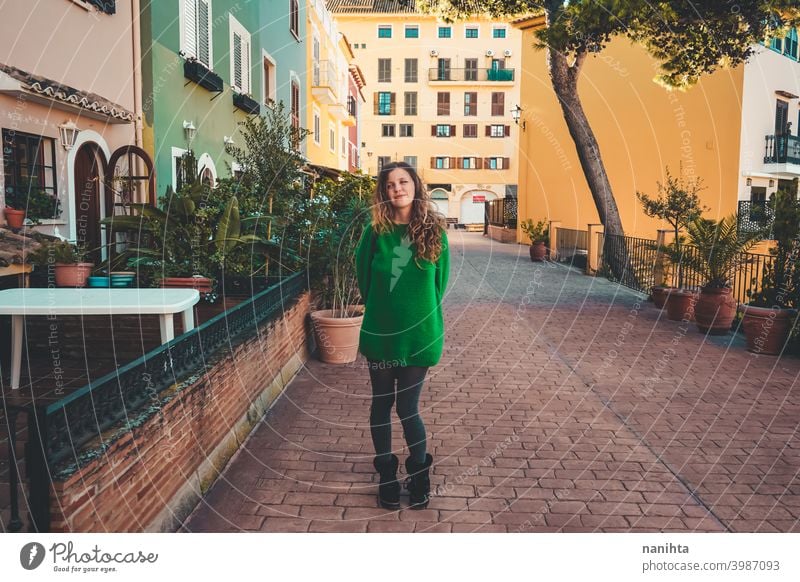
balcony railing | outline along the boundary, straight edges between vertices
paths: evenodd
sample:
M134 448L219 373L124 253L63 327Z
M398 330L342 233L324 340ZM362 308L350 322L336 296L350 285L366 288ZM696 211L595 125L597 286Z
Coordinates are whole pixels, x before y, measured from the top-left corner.
M429 81L458 82L509 82L514 81L514 69L474 68L463 69L443 68L431 68L429 71Z
M789 135L783 135L769 135L765 136L766 144L764 162L766 164L777 163L784 164L788 163L800 165L800 137Z
M334 63L327 60L323 60L313 64L312 75L312 95L322 102L328 104L333 104L338 102L339 80L338 73Z
M489 201L487 201L486 217L489 225L511 228L516 228L517 224L517 211L518 207L516 198L505 198Z

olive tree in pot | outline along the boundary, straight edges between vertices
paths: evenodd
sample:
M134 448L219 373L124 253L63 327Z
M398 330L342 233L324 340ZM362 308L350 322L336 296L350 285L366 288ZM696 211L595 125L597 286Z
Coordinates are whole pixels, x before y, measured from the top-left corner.
M359 338L364 311L364 307L359 293L356 274L355 255L361 236L370 216L368 203L357 196L348 200L344 208L335 212L330 208L320 219L309 252L309 272L312 279L312 288L320 301L320 309L310 313L316 335L320 360L329 363L340 364L353 362L357 357ZM371 190L364 188L365 199Z
M531 242L530 251L530 256L532 261L542 261L545 259L547 252L549 232L548 225L546 220L542 220L536 223L531 219L526 219L520 223L520 227L525 234L529 237Z
M739 233L736 216L732 215L716 221L710 219L698 218L687 226L688 240L693 252L684 253L683 258L685 266L699 275L704 282L701 288L699 297L695 306L695 320L700 331L714 335L725 334L729 332L736 313L736 302L732 295L732 283L737 270L751 259L746 253L758 242L759 233Z
M667 166L665 170L666 182L657 182L658 196L652 197L637 190L636 197L642 205L644 213L651 218L657 218L667 223L673 232L673 240L670 244L670 248L659 248L659 258L670 257L674 268L675 281L670 277L664 277L660 284L654 286L651 295L657 306L667 305L669 319L680 320L692 313L692 307L695 297L695 292L684 288L683 245L685 241L680 232L709 208L700 204L699 192L704 189L701 178L686 179L672 176Z
M748 292L749 303L738 307L743 316L742 325L746 338L748 351L759 354L770 355L780 354L785 349L791 333L797 322L797 309L800 305L800 229L800 204L789 189L780 189L773 196L770 202L774 209L773 236L777 244L770 249L771 260L765 265L760 282L755 278L752 283L759 283L755 291ZM795 178L793 192L797 191L797 180Z

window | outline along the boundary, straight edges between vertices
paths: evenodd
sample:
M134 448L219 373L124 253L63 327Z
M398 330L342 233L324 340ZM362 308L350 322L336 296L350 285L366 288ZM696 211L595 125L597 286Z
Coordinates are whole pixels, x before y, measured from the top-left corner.
M450 159L452 158L446 157L432 157L432 163L431 167L435 169L450 169Z
M250 63L251 41L250 34L233 16L229 16L230 28L230 43L231 49L230 54L231 86L236 92L247 94L251 94L251 80Z
M471 39L478 38L479 36L479 31L478 27L474 26L468 26L466 27L465 28L465 38Z
M437 137L454 137L456 134L456 129L455 125L443 124L439 124L435 125L431 125L432 129L431 135Z
M452 28L448 26L440 26L438 29L438 38L451 38L452 32Z
M414 124L400 124L400 137L414 137Z
M321 145L321 121L319 112L315 110L313 116L313 131L314 141L317 145Z
M329 128L329 150L335 153L336 149L336 132L334 126L330 125Z
M419 38L419 25L405 25L405 38Z
M404 156L404 162L411 166L412 168L417 169L417 156Z
M418 60L415 58L405 58L405 82L410 83L414 83L418 82Z
M395 124L382 124L382 137L395 137Z
M379 25L378 28L378 38L392 38L392 25Z
M299 82L292 78L290 94L291 112L291 124L294 131L293 136L293 143L292 145L295 150L299 149L300 144L299 140L300 116L300 89Z
M404 92L404 114L407 116L417 116L417 92Z
M464 116L477 116L477 92L465 92L464 97Z
M463 133L463 137L468 138L477 138L478 128L478 124L465 124L462 131Z
M450 92L437 92L437 115L441 116L450 114Z
M357 117L357 101L353 95L349 95L347 98L347 110L349 115L353 117Z
M378 92L374 94L375 96L375 114L380 115L394 115L395 111L395 97L393 92Z
M492 33L493 38L499 39L506 38L506 28L502 27L494 27Z
M465 157L461 159L461 169L477 169L477 158L473 157Z
M290 0L290 30L293 35L299 40L299 0Z
M378 171L382 170L384 166L390 163L392 159L388 156L379 156L378 159Z
M484 159L484 167L488 169L497 169L495 170L508 169L509 167L509 159L501 157L489 157Z
M486 137L505 137L510 135L510 126L506 125L498 124L495 124L486 126Z
M276 99L276 68L275 63L270 60L265 56L263 60L264 97L264 103L267 105L273 105Z
M465 81L477 81L478 75L478 59L474 58L466 58L465 61Z
M391 58L378 58L378 82L391 82Z
M450 80L450 58L439 58L437 62L437 80Z
M798 60L798 34L795 28L790 29L785 38L783 50L784 54L795 60Z
M42 218L57 218L61 216L60 206L57 201L57 188L55 162L55 140L41 136L10 130L2 129L3 147L3 159L5 182L5 197L7 206L22 210L29 209L30 214L40 214ZM36 207L29 208L29 194L38 191L43 192L52 198L52 205L49 209Z
M500 116L504 115L504 111L505 107L504 102L504 92L492 92L491 97L491 116Z
M212 32L211 21L211 0L183 0L182 38L181 49L187 58L194 58L205 66L210 69L213 62L211 36Z

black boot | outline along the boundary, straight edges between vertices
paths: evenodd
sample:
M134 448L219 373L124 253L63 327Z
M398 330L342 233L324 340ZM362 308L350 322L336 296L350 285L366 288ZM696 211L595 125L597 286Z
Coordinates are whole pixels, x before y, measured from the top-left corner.
M430 487L429 473L433 460L431 454L426 453L426 460L422 463L414 462L411 457L407 458L405 462L406 471L408 476L405 482L405 486L409 493L409 498L410 508L415 509L422 509L427 507L429 501Z
M375 468L380 474L380 481L378 493L379 504L383 507L389 509L395 509L399 507L400 484L397 480L397 471L399 464L398 457L391 453L388 460L383 462L379 461L379 457L375 457L373 464Z

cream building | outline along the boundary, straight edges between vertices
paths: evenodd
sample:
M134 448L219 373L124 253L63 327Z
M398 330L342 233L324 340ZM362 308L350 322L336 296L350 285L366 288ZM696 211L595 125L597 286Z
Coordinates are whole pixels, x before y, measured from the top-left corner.
M364 172L375 175L386 162L404 160L417 168L441 211L456 222L483 226L485 201L517 195L519 127L514 122L512 112L520 102L519 89L521 31L503 22L479 19L448 24L416 11L412 1L405 5L377 0L359 6L349 0L329 0L328 7L351 44L356 62L368 80L365 108L361 119L361 159Z

